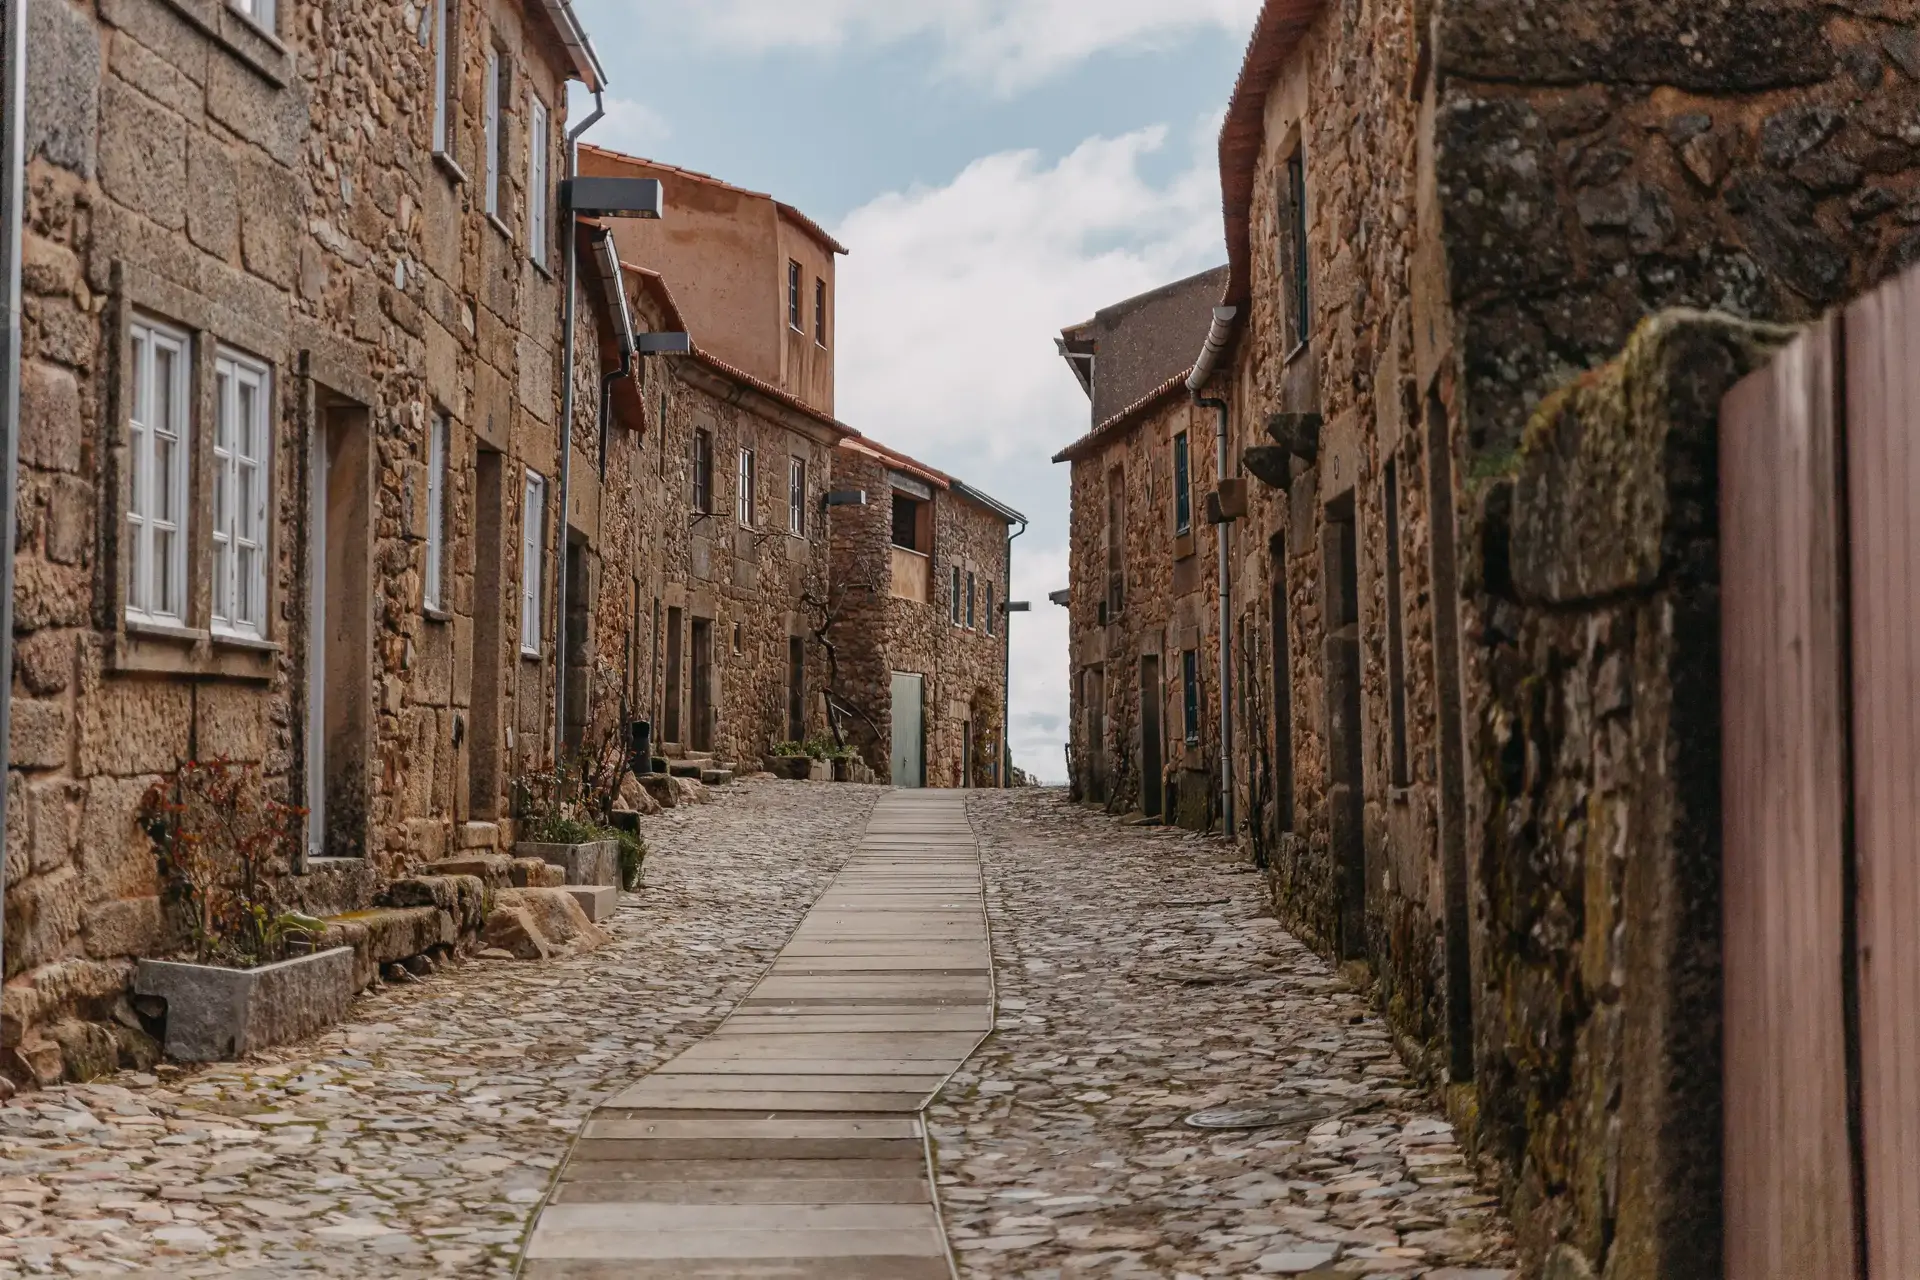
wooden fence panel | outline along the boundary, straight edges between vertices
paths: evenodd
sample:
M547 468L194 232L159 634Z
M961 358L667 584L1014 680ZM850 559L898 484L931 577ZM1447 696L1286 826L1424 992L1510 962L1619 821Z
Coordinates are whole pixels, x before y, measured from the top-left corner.
M1723 625L1726 1276L1740 1280L1858 1280L1845 1044L1843 845L1846 808L1844 671L1835 385L1836 326L1827 321L1810 329L1763 370L1738 385L1723 403L1720 440Z
M1908 274L1852 306L1846 317L1847 440L1853 707L1854 846L1857 876L1861 1136L1869 1275L1878 1280L1920 1276L1920 441L1920 274Z

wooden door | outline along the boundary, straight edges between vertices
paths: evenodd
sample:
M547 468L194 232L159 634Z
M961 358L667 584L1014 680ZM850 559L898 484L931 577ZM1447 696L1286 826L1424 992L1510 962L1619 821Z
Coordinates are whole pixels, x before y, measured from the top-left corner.
M924 678L919 674L894 672L892 676L891 744L890 761L892 782L895 787L920 788L925 786L924 753Z
M697 752L711 752L713 743L713 696L712 683L714 675L713 620L696 618L692 622L692 644L691 731L691 748Z
M1162 690L1159 655L1146 655L1140 659L1140 714L1138 718L1141 737L1141 812L1147 818L1162 818L1164 810L1164 754Z

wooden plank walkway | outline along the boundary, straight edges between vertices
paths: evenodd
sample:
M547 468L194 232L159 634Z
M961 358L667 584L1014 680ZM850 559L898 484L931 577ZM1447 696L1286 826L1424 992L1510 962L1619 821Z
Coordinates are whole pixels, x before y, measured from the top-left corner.
M993 1026L992 971L977 844L966 817L964 792L900 791L881 799L855 853L751 993L715 1033L618 1095L589 1119L531 1233L520 1274L528 1280L715 1280L952 1280L954 1268L933 1191L921 1109Z

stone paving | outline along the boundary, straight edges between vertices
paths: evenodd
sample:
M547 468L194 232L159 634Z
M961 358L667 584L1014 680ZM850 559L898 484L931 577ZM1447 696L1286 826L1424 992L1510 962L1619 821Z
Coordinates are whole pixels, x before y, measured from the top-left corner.
M974 792L969 807L983 850L999 999L997 1030L928 1111L946 1220L963 1276L1055 1280L1077 1277L1202 1277L1378 1273L1435 1280L1505 1280L1513 1256L1490 1197L1475 1185L1447 1126L1404 1076L1383 1026L1347 984L1264 913L1260 880L1219 842L1164 829L1131 828L1069 804L1060 791ZM1206 1133L1183 1122L1202 1108L1271 1103L1296 1117L1291 1126Z
M479 961L360 999L348 1024L314 1041L237 1064L115 1079L27 1095L0 1109L0 1275L164 1275L171 1277L498 1277L511 1275L528 1221L585 1116L634 1078L706 1035L750 989L845 858L881 789L752 780L715 793L716 802L648 819L648 886L605 922L614 942L591 955L546 965Z

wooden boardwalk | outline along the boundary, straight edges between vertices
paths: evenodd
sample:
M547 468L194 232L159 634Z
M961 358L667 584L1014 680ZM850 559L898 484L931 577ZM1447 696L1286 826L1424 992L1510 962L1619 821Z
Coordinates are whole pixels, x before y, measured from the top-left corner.
M529 1240L521 1273L528 1280L686 1280L726 1277L791 1280L952 1280L953 1266L936 1204L920 1110L992 1028L992 973L977 846L960 792L899 791L881 799L855 853L753 991L715 1033L620 1094L589 1119Z

